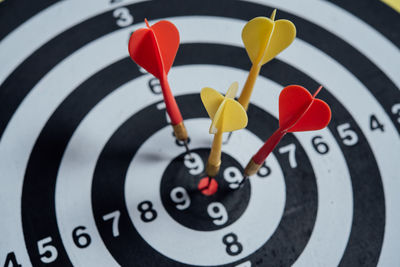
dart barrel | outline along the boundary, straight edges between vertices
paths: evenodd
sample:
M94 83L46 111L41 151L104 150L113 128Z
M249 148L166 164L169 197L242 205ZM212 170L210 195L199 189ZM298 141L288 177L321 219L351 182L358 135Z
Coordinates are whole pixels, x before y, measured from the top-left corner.
M206 172L209 177L216 177L219 172L220 166L221 166L221 162L220 160L219 164L211 164L208 162L206 166Z
M180 123L175 125L171 125L173 126L174 133L177 139L181 141L184 141L188 139L188 134L186 129L183 123L183 122Z
M245 176L251 176L257 173L260 168L263 165L261 164L257 164L252 158L247 165L244 171Z

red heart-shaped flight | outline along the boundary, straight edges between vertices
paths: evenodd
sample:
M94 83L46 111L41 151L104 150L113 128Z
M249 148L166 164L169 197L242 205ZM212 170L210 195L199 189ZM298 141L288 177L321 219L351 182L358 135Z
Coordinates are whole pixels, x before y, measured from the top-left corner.
M132 59L139 65L158 78L162 77L164 73L167 74L171 67L175 58L179 45L179 33L175 25L168 21L163 20L158 22L150 27L138 29L131 35L128 46L129 53Z
M279 124L281 129L290 132L305 131L318 130L327 126L331 118L331 111L328 105L323 101L319 99L315 99L309 92L308 90L301 86L295 85L290 85L283 89L279 98Z

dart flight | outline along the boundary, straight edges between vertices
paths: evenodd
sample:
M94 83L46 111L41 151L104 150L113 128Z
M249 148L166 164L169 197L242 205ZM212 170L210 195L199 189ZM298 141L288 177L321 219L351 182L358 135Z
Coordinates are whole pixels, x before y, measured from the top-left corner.
M282 19L275 21L276 8L272 13L270 18L264 17L257 17L249 21L244 27L242 31L242 39L248 55L252 63L247 79L240 96L238 99L239 103L247 110L255 82L262 66L266 63L271 60L291 44L295 38L296 34L296 30L295 26L291 21Z
M218 174L221 163L221 154L222 136L223 132L229 132L241 129L247 126L248 118L245 109L236 101L234 99L238 89L238 83L234 82L229 88L225 96L222 95L212 88L203 88L201 92L201 99L210 118L211 118L212 122L209 130L210 134L214 134L214 138L211 149L206 168L206 172L209 177L214 177Z
M137 30L131 35L128 46L130 57L140 66L159 79L164 99L166 106L166 110L171 120L175 135L177 139L185 142L187 151L187 143L188 135L185 127L183 123L183 119L180 110L172 93L168 82L167 75L174 61L179 45L179 32L175 25L168 21L160 21L150 27L146 19L145 20L147 28L142 28Z
M322 85L318 89L312 96L308 90L301 86L295 85L291 85L284 88L280 94L279 99L279 127L252 158L247 165L244 172L245 177L253 175L258 171L267 157L273 150L286 133L291 132L310 131L319 130L325 127L329 124L331 117L331 110L327 103L319 99L315 98L322 88Z

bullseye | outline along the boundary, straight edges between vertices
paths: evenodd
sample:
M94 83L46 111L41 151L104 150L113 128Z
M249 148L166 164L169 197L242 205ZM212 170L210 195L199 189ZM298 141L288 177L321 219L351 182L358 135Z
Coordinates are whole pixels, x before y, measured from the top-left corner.
M198 184L198 188L202 194L207 195L205 196L210 196L216 193L218 189L218 185L217 181L213 178L210 179L209 177L203 177Z

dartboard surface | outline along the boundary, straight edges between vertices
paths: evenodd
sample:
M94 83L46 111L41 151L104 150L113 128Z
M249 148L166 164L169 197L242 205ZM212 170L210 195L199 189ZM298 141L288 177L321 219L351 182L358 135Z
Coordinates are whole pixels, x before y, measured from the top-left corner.
M242 1L184 0L152 1L122 0L50 1L5 0L0 5L0 266L236 266L400 266L400 14L381 1L256 0ZM297 37L289 47L261 69L248 110L249 126L234 133L229 140L224 136L221 171L214 181L219 185L216 194L207 195L198 190L198 183L202 181L212 138L208 131L211 122L200 100L200 89L207 86L224 93L234 80L243 86L251 65L241 39L241 31L246 22L257 16L268 16L276 8L276 19L288 19L296 25ZM128 55L128 40L134 30L145 26L145 17L151 24L164 19L174 23L180 32L180 46L169 76L170 85L183 115L190 139L191 159L185 153L184 146L174 138L167 118L159 81L134 63ZM319 131L287 134L255 176L241 187L236 183L249 159L278 127L278 96L283 87L298 83L312 92L321 84L325 88L317 95L331 106L332 119L328 127Z

